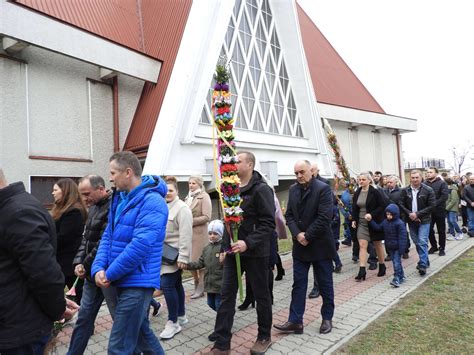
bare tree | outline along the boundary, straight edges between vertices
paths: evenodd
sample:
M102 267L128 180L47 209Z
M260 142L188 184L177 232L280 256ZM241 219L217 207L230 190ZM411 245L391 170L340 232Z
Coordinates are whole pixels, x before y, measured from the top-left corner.
M474 144L468 141L466 145L460 146L454 146L450 149L452 156L452 161L451 168L455 173L460 175L464 170L471 168L471 166L465 166L463 165L473 158L469 156L474 147Z

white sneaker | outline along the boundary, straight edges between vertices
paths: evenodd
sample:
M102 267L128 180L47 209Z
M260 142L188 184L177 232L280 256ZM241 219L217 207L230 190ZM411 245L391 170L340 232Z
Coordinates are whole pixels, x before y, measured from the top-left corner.
M188 323L189 321L185 315L184 316L178 317L178 322L180 326L182 326Z
M463 233L458 233L455 238L457 240L462 240L464 237Z
M445 238L450 241L456 240L456 237L451 235L450 235Z
M161 332L160 337L162 339L169 339L173 338L176 334L180 332L182 329L178 322L174 323L170 320L168 320L165 326L165 329Z

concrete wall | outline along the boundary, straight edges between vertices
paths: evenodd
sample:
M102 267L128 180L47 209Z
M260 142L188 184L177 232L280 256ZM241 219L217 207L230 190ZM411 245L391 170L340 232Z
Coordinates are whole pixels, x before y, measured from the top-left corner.
M357 173L368 170L372 171L381 170L385 175L392 174L398 175L398 165L396 139L393 129L385 128L380 128L376 131L372 126L362 125L352 127L351 123L330 120L330 123L337 137L344 158L351 174L355 176Z
M98 173L108 178L108 158L113 152L113 101L112 89L110 85L95 82L87 79L99 80L99 67L43 49L30 46L17 55L28 64L0 57L0 161L9 181L23 181L29 189L30 176L82 176L89 173ZM119 86L120 144L123 145L141 93L143 82L124 75L119 75ZM31 156L42 156L91 160L91 162L83 162L31 159Z

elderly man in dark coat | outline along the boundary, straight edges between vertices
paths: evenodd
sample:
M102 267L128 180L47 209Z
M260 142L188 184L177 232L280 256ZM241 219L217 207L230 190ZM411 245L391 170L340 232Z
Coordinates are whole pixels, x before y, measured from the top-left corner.
M336 251L330 225L332 217L333 197L329 186L311 175L311 164L305 160L296 161L294 169L297 183L290 187L288 204L286 214L287 223L293 238L293 263L294 281L288 322L280 325L274 325L275 328L283 332L299 334L303 333L303 318L305 307L309 268L313 264L323 301L321 312L323 320L320 329L320 333L325 334L332 330L332 319L334 312L334 294L332 272L333 272L332 261Z

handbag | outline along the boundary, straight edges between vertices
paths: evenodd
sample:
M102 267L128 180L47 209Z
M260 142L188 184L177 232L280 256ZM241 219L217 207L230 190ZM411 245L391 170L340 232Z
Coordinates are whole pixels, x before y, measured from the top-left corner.
M179 253L178 249L173 247L166 243L163 243L162 258L162 262L163 264L172 265L176 263L178 258Z

